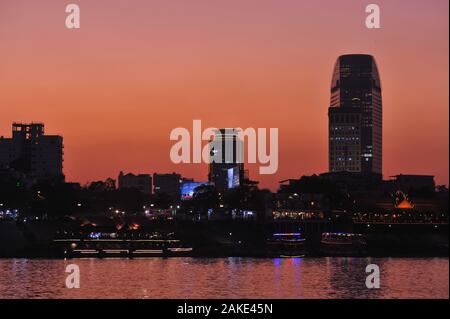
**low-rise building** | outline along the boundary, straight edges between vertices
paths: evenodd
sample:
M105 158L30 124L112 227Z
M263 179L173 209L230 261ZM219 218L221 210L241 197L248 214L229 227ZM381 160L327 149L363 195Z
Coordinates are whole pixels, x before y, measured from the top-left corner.
M137 175L130 173L125 174L121 171L118 178L118 187L120 191L120 189L133 188L137 189L143 193L148 195L152 194L152 178L150 174L137 174Z

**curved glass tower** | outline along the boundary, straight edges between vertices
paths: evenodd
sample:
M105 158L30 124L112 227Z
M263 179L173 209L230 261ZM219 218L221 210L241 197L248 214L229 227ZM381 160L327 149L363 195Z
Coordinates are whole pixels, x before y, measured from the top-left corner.
M331 93L330 106L328 111L329 121L329 172L357 172L365 174L382 174L382 104L380 79L375 59L370 55L352 54L340 56L337 60L334 68L331 86Z

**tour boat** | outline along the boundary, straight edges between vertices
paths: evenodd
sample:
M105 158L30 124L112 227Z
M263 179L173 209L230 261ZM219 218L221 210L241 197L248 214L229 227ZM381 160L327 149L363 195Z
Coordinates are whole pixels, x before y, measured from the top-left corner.
M267 252L270 257L281 257L285 258L302 257L306 255L305 239L301 235L301 233L275 233L267 242Z
M111 234L100 234L103 236L92 236L81 238L58 238L54 239L55 248L57 252L62 253L63 258L129 258L152 257L165 257L188 256L192 256L193 252L193 248L185 245L178 239L168 238L163 238L129 239L112 237Z
M364 256L366 253L366 247L367 245L365 237L361 234L347 233L327 233L322 234L320 245L320 250L323 255L330 256Z

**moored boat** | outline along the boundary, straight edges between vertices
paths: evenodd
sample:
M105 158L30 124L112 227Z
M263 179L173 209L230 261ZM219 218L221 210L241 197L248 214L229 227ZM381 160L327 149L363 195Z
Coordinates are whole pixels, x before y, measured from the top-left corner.
M120 237L113 233L92 233L86 236L75 238L57 238L53 240L55 249L61 257L68 258L129 258L152 257L192 256L193 252L193 248L185 245L181 240L174 238L159 237L137 238L128 238L131 236L122 236Z
M267 242L267 253L269 257L281 257L285 258L302 257L306 255L306 251L305 240L301 235L301 233L275 233Z
M365 238L362 234L346 233L323 233L321 238L320 245L320 251L322 255L331 256L362 256L366 255L367 251L367 243Z

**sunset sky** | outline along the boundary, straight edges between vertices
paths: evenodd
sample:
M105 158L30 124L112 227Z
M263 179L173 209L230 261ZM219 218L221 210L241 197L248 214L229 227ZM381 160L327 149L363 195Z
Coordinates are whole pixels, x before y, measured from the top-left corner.
M383 174L385 178L400 173L436 175L437 184L448 184L449 145L448 0L393 1L329 0L157 0L129 1L123 0L23 1L0 0L0 135L10 136L12 121L44 122L47 134L59 134L64 136L64 172L68 181L88 182L117 176L120 170L133 173L177 172L197 180L206 180L207 164L172 164L168 154L173 143L169 139L170 130L177 127L192 129L192 121L200 118L204 127L279 128L279 169L275 175L258 175L254 165L250 170L251 179L261 180L261 186L275 190L280 180L328 171L327 130L331 75L335 60L340 54L355 53L373 54L377 62L382 82L383 114ZM69 3L79 4L81 11L81 29L70 30L65 27L65 6ZM381 29L366 29L365 5L376 2L381 8Z

